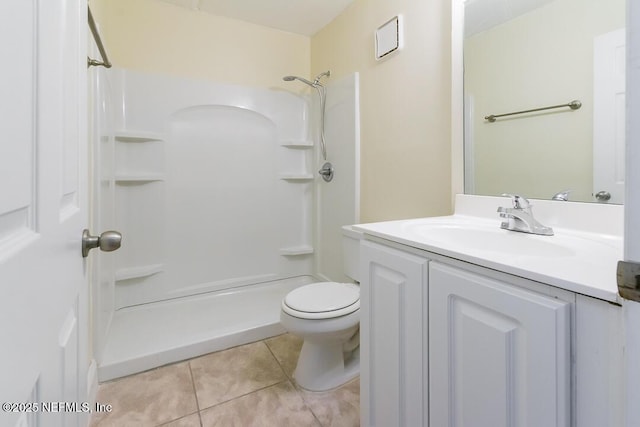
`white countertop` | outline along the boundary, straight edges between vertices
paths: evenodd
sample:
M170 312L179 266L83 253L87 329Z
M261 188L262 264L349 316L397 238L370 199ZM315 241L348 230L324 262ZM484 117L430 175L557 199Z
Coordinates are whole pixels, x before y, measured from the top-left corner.
M455 215L354 225L353 229L369 235L540 282L596 298L617 303L622 302L617 290L616 277L617 262L623 259L623 206L535 200L533 212L539 222L554 229L554 236L540 236L499 229L501 220L496 212L498 206L511 207L508 198L459 195L456 199L456 210Z

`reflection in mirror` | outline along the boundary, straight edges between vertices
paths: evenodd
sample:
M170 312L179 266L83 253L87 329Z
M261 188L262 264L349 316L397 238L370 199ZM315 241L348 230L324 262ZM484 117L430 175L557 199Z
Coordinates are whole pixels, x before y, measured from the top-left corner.
M465 193L482 195L521 194L530 198L565 200L568 191L568 200L623 203L624 183L624 48L625 0L465 0L464 72L465 118ZM582 104L580 109L559 108L501 117L492 122L484 117L568 103L578 99Z

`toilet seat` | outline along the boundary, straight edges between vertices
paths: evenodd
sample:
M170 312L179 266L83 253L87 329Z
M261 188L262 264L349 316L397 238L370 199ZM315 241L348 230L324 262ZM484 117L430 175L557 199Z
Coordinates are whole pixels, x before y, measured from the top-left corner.
M283 311L292 316L305 319L328 319L347 315L354 312L360 308L359 288L356 284L331 282L320 282L303 286L292 291L287 294L282 303L282 307Z

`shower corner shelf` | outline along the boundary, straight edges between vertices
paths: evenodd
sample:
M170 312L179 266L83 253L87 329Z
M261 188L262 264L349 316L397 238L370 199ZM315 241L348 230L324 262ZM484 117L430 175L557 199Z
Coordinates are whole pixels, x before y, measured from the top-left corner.
M159 133L144 131L137 131L121 130L115 132L115 140L122 142L137 143L159 141L163 141L163 136Z
M297 256L313 254L314 250L312 246L306 245L299 245L301 246L296 246L281 248L279 251L280 255L285 256Z
M147 183L151 182L164 181L164 175L158 174L116 174L115 179L116 183Z
M285 141L281 143L281 146L289 148L312 148L313 146L313 141L299 140L297 141Z
M138 278L142 278L150 276L159 273L163 271L163 264L152 264L136 267L127 268L121 269L116 271L115 276L115 281L121 281Z
M292 181L306 181L313 180L313 177L314 178L312 174L281 174L280 177L281 180Z

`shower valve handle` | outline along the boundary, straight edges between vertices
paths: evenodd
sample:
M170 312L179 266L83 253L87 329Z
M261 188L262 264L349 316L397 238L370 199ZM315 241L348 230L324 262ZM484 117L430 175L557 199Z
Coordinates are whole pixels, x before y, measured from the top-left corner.
M330 182L332 179L334 174L334 170L331 163L327 162L326 162L318 172L326 182Z

